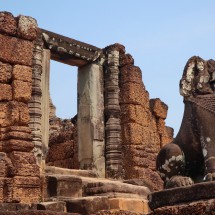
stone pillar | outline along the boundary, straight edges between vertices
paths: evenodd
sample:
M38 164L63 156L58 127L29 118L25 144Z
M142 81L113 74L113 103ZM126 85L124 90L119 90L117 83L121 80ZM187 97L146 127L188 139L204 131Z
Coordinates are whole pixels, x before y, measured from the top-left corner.
M103 70L101 65L95 64L89 64L79 68L78 71L78 138L79 150L78 155L81 169L91 169L96 171L99 177L105 177L104 142L104 109L103 86Z
M41 110L41 99L42 95L41 82L42 68L43 48L43 43L40 33L35 42L35 45L33 55L32 76L32 95L31 99L29 103L30 119L31 117L29 125L32 131L33 138L33 142L35 146L33 151L35 156L37 160L37 164L41 166L42 156L42 144L41 123L41 115L42 117Z
M42 150L43 156L45 156L47 152L48 148L49 138L49 123L50 105L50 95L49 91L50 81L50 50L46 49L43 49L43 53L42 70L42 78L41 82L42 88L42 101L41 105L42 115L41 125L42 139Z
M105 135L106 143L106 176L112 178L123 178L122 158L121 147L121 132L120 117L119 94L119 51L107 48L106 51L106 59L107 59L105 71L105 110L106 124L105 131L106 137Z

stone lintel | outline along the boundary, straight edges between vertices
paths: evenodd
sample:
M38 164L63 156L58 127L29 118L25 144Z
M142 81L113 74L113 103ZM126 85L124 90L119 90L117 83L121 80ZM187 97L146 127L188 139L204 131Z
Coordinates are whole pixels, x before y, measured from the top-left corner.
M91 45L60 35L43 29L41 29L42 33L42 37L44 41L46 48L50 49L51 53L51 59L67 64L74 66L83 66L89 63L89 62L93 62L97 60L102 53L101 49Z
M162 191L151 193L149 196L149 205L151 209L154 209L159 208L165 206L170 206L175 205L181 203L191 202L201 200L210 199L215 198L215 181L211 182L206 182L195 184L191 186L168 189Z

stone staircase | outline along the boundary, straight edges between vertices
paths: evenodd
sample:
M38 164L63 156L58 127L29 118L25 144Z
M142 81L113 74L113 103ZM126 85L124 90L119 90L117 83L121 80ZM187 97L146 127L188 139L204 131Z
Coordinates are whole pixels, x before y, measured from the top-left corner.
M37 204L37 210L46 210L58 212L65 212L80 215L96 214L98 212L104 210L122 210L139 213L146 214L149 212L147 197L150 192L148 188L144 186L139 186L121 182L122 181L111 180L103 178L98 178L93 171L87 170L74 170L55 167L51 166L47 166L45 170L43 193L44 198L42 203Z

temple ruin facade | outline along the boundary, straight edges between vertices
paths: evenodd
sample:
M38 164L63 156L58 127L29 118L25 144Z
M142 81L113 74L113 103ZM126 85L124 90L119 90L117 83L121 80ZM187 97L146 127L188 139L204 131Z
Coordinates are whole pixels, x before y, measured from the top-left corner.
M143 82L141 69L135 65L133 57L127 53L124 46L117 43L104 48L100 48L39 28L34 18L21 15L15 18L10 12L0 12L0 173L0 210L6 212L3 214L16 214L12 211L22 210L24 214L118 214L159 214L151 211L148 205L148 196L155 200L157 194L151 196L151 192L163 192L163 183L156 169L156 157L162 146L173 141L173 129L165 125L165 120L167 116L168 106L158 98L151 100ZM77 67L78 80L77 89L77 116L68 120L59 119L55 113L55 108L51 101L49 89L50 65L51 60ZM155 209L159 206L150 202L151 209ZM215 208L214 200L210 207ZM215 194L213 187L213 199Z

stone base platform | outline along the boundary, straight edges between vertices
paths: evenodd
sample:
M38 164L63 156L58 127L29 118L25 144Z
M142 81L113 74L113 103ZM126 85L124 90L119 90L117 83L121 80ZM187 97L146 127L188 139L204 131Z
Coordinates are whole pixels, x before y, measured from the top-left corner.
M153 212L149 215L156 215L160 214L165 215L183 215L187 214L198 215L215 215L215 181L211 182L204 182L185 187L169 189L158 192L151 193L149 196L149 205Z

